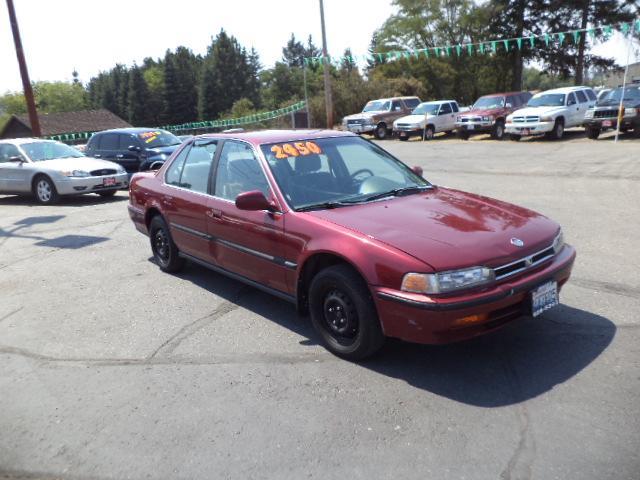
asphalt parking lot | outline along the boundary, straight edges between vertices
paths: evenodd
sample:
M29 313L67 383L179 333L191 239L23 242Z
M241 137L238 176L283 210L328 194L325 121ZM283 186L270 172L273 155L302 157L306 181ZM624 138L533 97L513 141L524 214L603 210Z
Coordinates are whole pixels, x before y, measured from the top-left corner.
M640 260L640 140L625 135L616 145L608 135L596 142L570 131L565 141L496 142L485 137L464 141L442 136L430 142L380 142L409 165L421 165L432 182L475 192L530 207L559 221L578 254L573 277L560 296L564 304L536 319L524 319L489 336L450 346L418 346L390 340L378 357L359 365L340 360L320 347L307 319L297 317L291 305L192 264L176 276L161 273L152 261L147 239L137 232L128 218L125 191L108 201L91 195L65 200L58 206L41 207L29 200L0 196L0 478L77 479L309 478L532 479L638 479L640 470Z

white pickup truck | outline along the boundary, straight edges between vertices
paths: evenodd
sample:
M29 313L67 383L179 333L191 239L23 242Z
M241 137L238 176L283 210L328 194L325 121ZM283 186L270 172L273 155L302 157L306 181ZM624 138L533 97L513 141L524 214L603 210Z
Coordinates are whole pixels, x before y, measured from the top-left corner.
M412 136L419 136L426 140L432 139L437 132L449 132L454 131L457 114L461 110L458 104L455 100L440 100L438 101L424 102L420 104L412 111L411 115L402 117L394 121L393 126L393 134L401 140L407 140Z
M553 139L559 139L563 137L565 128L583 126L587 110L595 105L596 96L591 88L582 86L561 88L545 91L534 95L528 102L526 107L515 111L507 117L505 127L512 140L517 141L524 136L544 134Z

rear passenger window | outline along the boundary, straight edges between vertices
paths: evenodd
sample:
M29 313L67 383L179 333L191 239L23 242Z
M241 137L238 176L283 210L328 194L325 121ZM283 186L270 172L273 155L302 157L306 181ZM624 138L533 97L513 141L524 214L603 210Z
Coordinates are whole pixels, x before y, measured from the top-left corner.
M118 134L106 134L101 137L100 148L102 150L118 150Z
M269 189L269 184L251 147L244 143L228 141L223 146L217 167L215 187L215 196L229 200L234 200L239 194L250 191L259 190L268 198L270 196ZM309 157L296 157L296 159L301 158L307 159Z
M521 103L519 104L523 105L527 104L530 99L532 96L533 95L529 92L524 92L519 95L521 100Z
M593 101L597 98L595 94L591 89L586 89L585 92L590 101Z
M217 142L206 142L208 143L194 144L188 153L185 161L180 179L180 187L202 193L208 193L208 187L212 164L217 144Z
M180 186L180 179L185 161L185 160L190 149L190 146L185 146L171 164L167 171L165 175L165 183L176 186Z
M459 110L457 103L453 102L450 104L453 111L454 112L458 112Z
M448 103L442 103L440 109L439 113L440 115L443 114L450 113L452 112L451 105Z
M392 103L392 111L400 111L402 108L400 101L394 100Z
M508 103L513 107L514 107L518 106L519 102L518 101L518 97L515 95L508 95L506 99L506 103Z
M126 150L131 146L138 146L138 144L137 140L134 135L128 134L120 134L119 137L119 150Z
M588 100L584 92L580 90L576 91L576 93L579 103L586 103Z

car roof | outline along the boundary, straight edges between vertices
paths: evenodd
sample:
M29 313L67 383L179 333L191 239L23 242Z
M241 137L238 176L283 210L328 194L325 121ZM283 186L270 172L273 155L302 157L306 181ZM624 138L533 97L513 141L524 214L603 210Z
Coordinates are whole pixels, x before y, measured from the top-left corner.
M353 133L335 130L309 129L292 129L290 130L263 130L243 132L202 134L195 136L194 140L205 138L230 139L234 139L246 141L255 145L259 145L271 143L288 142L300 140L310 140L322 138L341 137L356 137L357 135Z
M415 96L396 96L392 97L382 98L370 100L369 102L378 101L383 101L396 100L403 99L401 100L410 99L419 99L419 97Z
M567 87L562 87L548 90L541 92L540 92L536 95L543 94L567 93L568 93L580 90L590 89L592 87L584 86L571 86Z
M111 133L127 133L129 134L146 133L144 132L163 130L162 128L138 127L129 127L127 128L120 128L112 129L96 132L96 134Z
M493 97L503 96L512 95L516 95L524 93L530 93L527 91L512 91L510 92L503 92L493 93L485 95L483 95L478 98Z
M449 100L445 99L443 100L437 100L421 102L420 105L425 104L429 104L448 103L457 103L457 101L455 100Z
M59 143L54 140L31 137L23 137L25 138L4 139L0 139L0 143L19 145L36 142L52 142Z

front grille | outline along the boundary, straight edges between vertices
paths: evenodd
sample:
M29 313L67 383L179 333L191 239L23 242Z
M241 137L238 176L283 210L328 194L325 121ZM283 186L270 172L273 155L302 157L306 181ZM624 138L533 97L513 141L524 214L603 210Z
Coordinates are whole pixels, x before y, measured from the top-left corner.
M474 122L480 122L482 121L482 117L478 116L474 117L461 117L461 120L459 120L463 123Z
M510 263L494 268L495 278L498 281L517 274L535 267L551 259L555 253L551 245L543 250Z
M400 123L396 125L398 126L396 127L403 128L411 128L414 126L410 124Z
M608 109L606 110L595 110L594 113L594 118L617 118L618 114L618 109Z
M351 120L347 120L347 125L360 125L364 124L364 120L362 119L349 119Z
M114 169L98 169L100 170L95 170L89 173L93 176L99 176L114 175L118 172Z
M540 117L538 116L515 116L517 117L513 117L513 123L536 123L540 121Z

